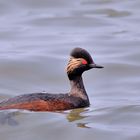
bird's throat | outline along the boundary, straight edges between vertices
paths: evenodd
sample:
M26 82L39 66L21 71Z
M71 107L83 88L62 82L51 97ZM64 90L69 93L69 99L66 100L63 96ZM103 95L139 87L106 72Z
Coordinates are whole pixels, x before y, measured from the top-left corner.
M70 80L71 88L70 95L81 98L85 100L88 100L89 102L89 99L84 86L82 76L78 76L76 77L72 80Z

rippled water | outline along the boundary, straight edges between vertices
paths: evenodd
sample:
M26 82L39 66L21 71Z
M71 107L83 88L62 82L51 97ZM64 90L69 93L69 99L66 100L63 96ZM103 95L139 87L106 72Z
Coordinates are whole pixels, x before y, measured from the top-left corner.
M64 140L78 139L83 140L111 140L109 139L118 140L140 140L140 98L139 94L140 88L140 80L139 76L140 70L140 31L139 27L140 21L140 0L133 1L129 0L76 0L24 0L0 0L0 100L22 94L43 91L55 93L58 92L67 92L69 89L69 83L65 71L65 67L67 63L71 49L75 47L82 47L88 50L92 55L95 62L104 66L105 68L101 70L93 70L89 71L84 74L84 80L91 104L90 108L79 109L62 112L53 113L47 112L36 113L27 111L14 110L0 111L0 138L3 140L42 140L46 139L51 140L57 139Z

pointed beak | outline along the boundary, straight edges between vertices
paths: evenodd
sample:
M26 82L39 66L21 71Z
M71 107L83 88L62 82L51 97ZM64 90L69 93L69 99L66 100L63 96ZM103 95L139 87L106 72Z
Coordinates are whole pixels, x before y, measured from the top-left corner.
M92 68L103 68L105 67L95 64L89 64L89 67Z

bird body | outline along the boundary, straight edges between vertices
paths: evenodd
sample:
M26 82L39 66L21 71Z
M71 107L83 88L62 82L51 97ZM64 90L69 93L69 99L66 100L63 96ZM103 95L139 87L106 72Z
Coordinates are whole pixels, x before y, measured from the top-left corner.
M26 94L14 97L7 100L2 101L0 104L0 110L11 109L22 109L34 111L56 111L72 109L76 108L87 107L90 105L89 99L84 86L82 78L82 73L92 68L102 68L104 67L95 64L92 59L90 55L85 49L80 48L76 48L72 50L70 59L69 60L66 70L67 70L67 74L70 81L71 87L71 89L69 93L61 94L38 93Z
M40 93L34 93L32 94L26 94L12 98L2 102L0 105L0 110L9 109L21 109L35 111L58 111L71 109L75 108L84 107L90 105L85 101L83 100L79 97L70 96L69 94L58 94Z

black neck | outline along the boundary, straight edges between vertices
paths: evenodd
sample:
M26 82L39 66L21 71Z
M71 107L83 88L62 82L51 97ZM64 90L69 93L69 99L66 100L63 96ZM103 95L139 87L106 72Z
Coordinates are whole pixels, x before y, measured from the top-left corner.
M70 80L71 88L70 95L71 95L82 98L83 99L88 101L89 103L89 99L87 94L83 83L82 76L79 76L75 77L76 78Z

